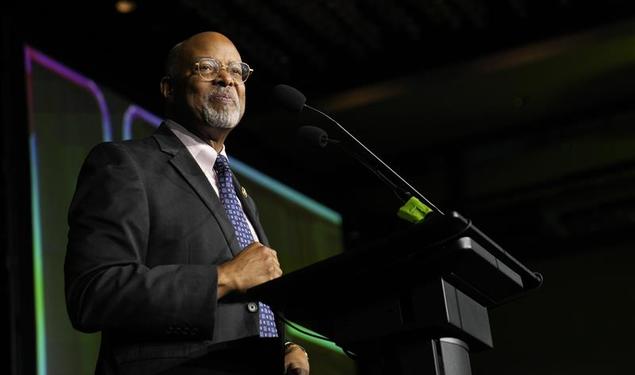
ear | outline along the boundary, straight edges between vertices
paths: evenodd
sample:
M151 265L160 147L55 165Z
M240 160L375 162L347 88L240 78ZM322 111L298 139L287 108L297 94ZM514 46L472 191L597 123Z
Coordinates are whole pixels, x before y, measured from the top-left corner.
M172 77L169 76L165 76L161 78L160 87L161 93L164 99L169 102L172 102L174 97L174 81Z

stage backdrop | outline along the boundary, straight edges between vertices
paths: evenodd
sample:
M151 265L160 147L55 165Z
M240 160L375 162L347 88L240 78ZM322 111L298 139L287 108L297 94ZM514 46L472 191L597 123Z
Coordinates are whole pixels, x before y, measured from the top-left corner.
M63 266L67 235L67 212L81 164L90 149L99 142L148 136L159 124L160 118L29 46L25 46L25 66L29 113L33 246L33 261L37 374L92 374L99 345L99 334L82 334L72 328L66 312L63 282ZM341 252L341 216L335 212L270 178L236 159L232 159L232 163L242 183L258 203L260 214L273 248L277 250L284 270L288 272ZM288 335L311 350L312 372L319 374L351 374L355 372L354 364L334 345L318 340L314 340L289 327Z

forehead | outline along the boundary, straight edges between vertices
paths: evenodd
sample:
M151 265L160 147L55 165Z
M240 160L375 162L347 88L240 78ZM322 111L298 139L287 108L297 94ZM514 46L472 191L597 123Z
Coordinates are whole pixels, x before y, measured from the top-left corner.
M241 61L240 55L232 43L222 40L210 40L208 41L202 41L188 45L184 49L182 57L187 62L194 62L201 58L214 58L223 62L230 61Z

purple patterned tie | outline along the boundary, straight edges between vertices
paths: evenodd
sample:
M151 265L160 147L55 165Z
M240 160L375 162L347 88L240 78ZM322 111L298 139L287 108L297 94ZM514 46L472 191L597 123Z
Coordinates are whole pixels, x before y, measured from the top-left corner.
M243 249L255 241L254 239L235 191L231 172L227 158L219 153L213 166L218 176L219 188L219 198L234 228L236 236L240 245ZM259 329L260 337L276 337L278 336L273 313L268 305L259 301Z

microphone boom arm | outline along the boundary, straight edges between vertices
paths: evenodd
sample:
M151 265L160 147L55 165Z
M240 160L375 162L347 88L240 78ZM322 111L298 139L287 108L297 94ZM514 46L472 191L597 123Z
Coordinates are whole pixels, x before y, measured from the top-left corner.
M360 141L335 120L324 112L305 103L303 106L325 117L338 126L338 128L352 139L370 155L377 162L394 176L410 190L410 194L417 197L419 199L426 205L441 215L446 215L412 186L389 166L378 157ZM375 173L382 173L379 171L375 171ZM388 178L382 174L384 179Z

